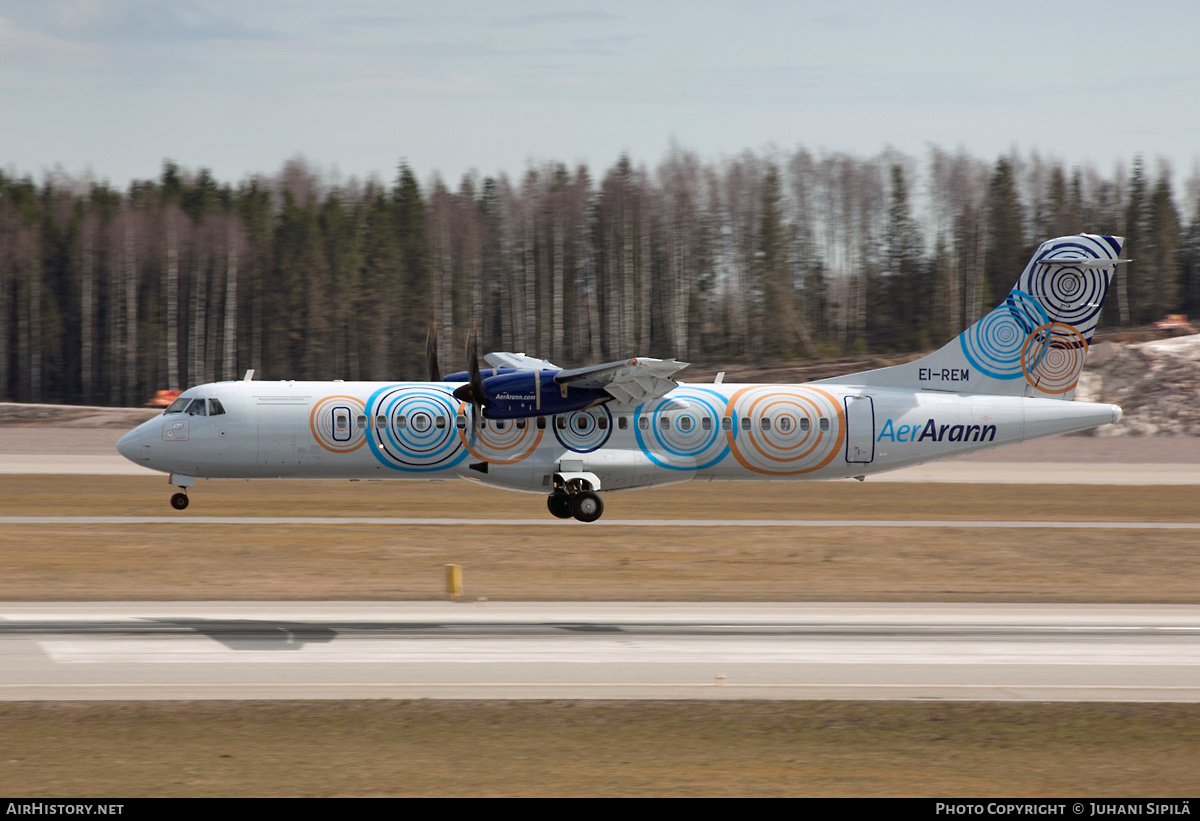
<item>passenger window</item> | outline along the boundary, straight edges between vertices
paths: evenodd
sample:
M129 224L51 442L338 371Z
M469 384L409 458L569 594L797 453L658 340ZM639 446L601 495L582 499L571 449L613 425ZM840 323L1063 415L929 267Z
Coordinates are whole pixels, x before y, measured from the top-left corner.
M464 430L466 426L466 420L464 415L458 414L455 419L455 425L456 429L460 430Z
M822 417L819 420L819 426L821 431L828 431L830 427L828 418Z
M538 416L536 422L536 428L539 430L544 430L546 427L546 417Z
M210 410L208 414L212 416L225 414L225 411L222 405L218 399L210 399L209 404Z
M731 417L723 417L721 421L722 431L732 431L733 425L733 421Z
M365 430L367 426L367 417L364 415L359 415L357 418L358 429Z
M692 419L686 416L680 418L678 425L680 430L683 432L690 432L693 425Z
M524 430L527 426L527 420L523 418L516 420L516 428L519 430Z
M506 424L505 420L497 420L494 422L497 431L501 431L505 430Z
M702 430L706 431L710 431L712 428L712 420L708 417L704 417L701 421Z
M778 428L780 432L786 433L790 431L792 426L791 423L791 419L784 417L779 420L778 424Z
M608 430L608 417L604 416L598 417L597 423L600 430Z
M669 430L671 426L671 422L669 416L663 415L660 419L660 428L663 430Z
M348 417L342 413L338 413L335 417L335 426L338 431L345 431L348 426Z
M566 420L563 416L559 416L555 417L555 426L560 430L566 430Z
M438 429L443 429L446 427L447 421L444 416L440 415L436 417L435 424Z
M396 418L395 425L397 430L404 430L407 426L407 421L405 415L401 415Z
M376 416L375 424L377 429L382 430L386 428L387 424L386 416L381 414Z
M752 429L751 420L749 417L743 417L741 421L741 429L746 431L750 431Z
M802 432L807 432L810 428L810 420L806 417L802 417L799 422L799 427Z
M645 417L639 417L639 425L640 429L644 430L648 430L649 426L649 420Z
M771 420L765 417L761 419L761 430L766 431L771 431Z
M618 428L625 431L628 427L628 417L622 416L618 418Z
M587 415L581 415L576 417L575 424L576 429L580 432L585 432L588 425L588 419Z

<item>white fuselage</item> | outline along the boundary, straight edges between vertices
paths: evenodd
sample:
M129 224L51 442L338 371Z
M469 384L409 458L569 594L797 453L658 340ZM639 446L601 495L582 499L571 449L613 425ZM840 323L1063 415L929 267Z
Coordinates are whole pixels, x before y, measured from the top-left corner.
M635 407L608 404L563 415L473 424L472 407L451 396L458 383L284 382L241 381L209 384L190 389L181 396L208 399L209 413L169 412L144 423L120 439L118 450L133 462L180 477L249 478L432 479L458 477L514 490L549 494L555 473L588 474L602 491L663 485L692 480L808 480L862 476L1037 437L1079 431L1118 420L1118 406L1047 399L849 385L684 384L660 398Z

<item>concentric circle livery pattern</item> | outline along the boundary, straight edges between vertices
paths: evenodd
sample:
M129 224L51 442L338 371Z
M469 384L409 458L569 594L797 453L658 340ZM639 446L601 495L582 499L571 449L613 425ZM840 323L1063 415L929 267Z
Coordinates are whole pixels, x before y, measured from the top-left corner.
M315 440L324 449L333 453L349 453L360 449L367 440L367 432L356 423L357 417L365 413L365 403L357 397L342 395L334 395L319 400L314 406L310 414L310 429ZM345 409L347 416L347 428L340 431L336 428L338 409Z
M1082 335L1071 325L1060 323L1049 323L1040 327L1028 337L1022 353L1023 371L1028 381L1043 392L1053 394L1066 393L1075 387L1086 358L1088 346Z
M572 451L580 453L589 453L601 448L608 440L612 432L613 422L611 413L604 405L554 417L554 435L562 446ZM565 419L565 427L560 430L557 423L559 419ZM605 420L603 428L600 423L601 419Z
M380 463L392 469L408 472L431 472L452 467L465 459L468 452L459 438L455 423L458 404L448 389L416 385L396 385L381 389L368 400L369 416L376 421L382 415L386 420L385 427L374 423L368 441L372 452Z
M699 470L708 468L722 461L730 450L719 421L725 415L727 400L722 394L712 390L682 387L675 390L667 397L636 407L634 428L639 449L653 462L660 467L675 470ZM675 400L684 400L688 407L672 410L672 406L679 407ZM642 418L648 419L647 429L643 431L640 424ZM669 418L669 426L663 427L664 414ZM704 428L704 419L709 419L709 429Z
M1029 332L1006 305L992 311L960 336L963 353L972 365L986 375L996 379L1014 379L1021 376L1021 351Z
M1082 260L1079 266L1039 265L1037 262L1081 253L1092 258L1109 259L1116 258L1113 249L1104 243L1075 237L1070 241L1055 244L1033 262L1022 275L1018 287L1032 296L1047 310L1050 320L1073 326L1085 340L1089 340L1100 318L1101 308L1112 276L1107 269L1085 267L1087 262Z
M842 450L846 433L846 419L840 402L831 394L821 389L804 386L751 386L739 390L730 397L726 413L734 419L734 430L726 434L733 457L746 469L768 475L797 475L816 471L830 464ZM828 419L829 430L820 430L821 418ZM770 420L770 430L763 430L763 419ZM742 420L749 418L749 429L742 429Z
M503 429L497 420L489 420L485 426L472 429L469 425L458 433L460 441L475 459L497 465L513 464L522 461L533 453L541 442L544 431L536 429L533 419L529 419L519 428L516 420L503 420ZM469 404L459 402L458 413L471 420L471 408Z
M1100 238L1075 237L1046 247L1028 266L1002 306L992 311L960 336L960 343L967 360L984 375L1003 380L1024 377L1042 393L1065 394L1074 388L1111 279L1109 268L1088 267L1086 258L1075 265L1045 265L1038 262L1082 255L1094 260L1115 259L1116 249Z

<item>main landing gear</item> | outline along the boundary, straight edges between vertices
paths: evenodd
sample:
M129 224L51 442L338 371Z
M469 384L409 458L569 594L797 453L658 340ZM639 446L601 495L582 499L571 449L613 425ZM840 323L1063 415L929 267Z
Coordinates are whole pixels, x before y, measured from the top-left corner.
M589 490L569 494L565 492L556 492L548 496L547 505L551 514L560 519L564 519L573 517L582 522L593 522L599 519L603 513L604 507L603 502L598 494Z

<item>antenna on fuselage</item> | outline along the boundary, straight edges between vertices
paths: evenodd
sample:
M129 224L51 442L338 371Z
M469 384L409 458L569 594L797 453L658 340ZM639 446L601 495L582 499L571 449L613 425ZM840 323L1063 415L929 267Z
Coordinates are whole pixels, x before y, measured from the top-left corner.
M245 373L243 381L248 382L252 381L256 369L248 369Z

